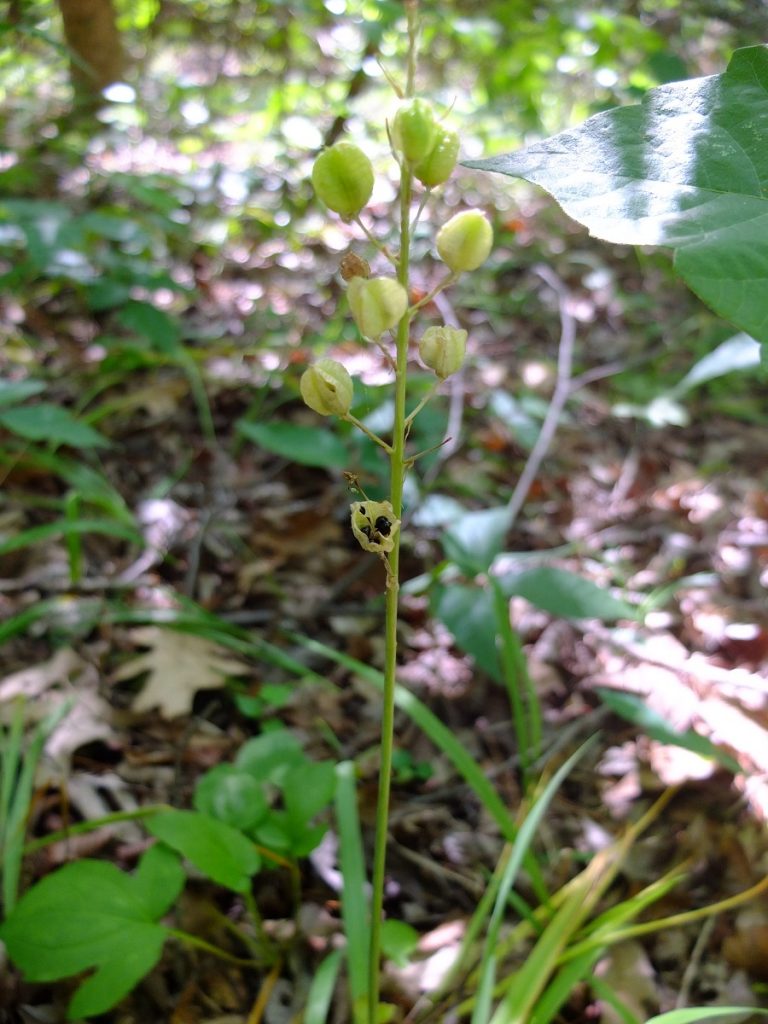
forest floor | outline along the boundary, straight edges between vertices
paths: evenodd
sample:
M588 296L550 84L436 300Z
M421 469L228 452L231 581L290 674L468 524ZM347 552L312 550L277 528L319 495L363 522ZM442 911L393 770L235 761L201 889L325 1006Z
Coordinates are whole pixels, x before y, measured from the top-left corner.
M44 378L51 398L72 407L110 399L97 424L111 444L86 460L109 480L139 522L144 544L84 532L77 580L72 575L73 548L57 533L16 548L7 541L52 521L67 484L21 446L4 455L0 507L0 709L23 694L30 727L67 699L74 704L51 736L29 819L29 836L41 838L71 824L151 803L188 807L197 778L275 720L288 725L315 757L356 761L365 844L371 843L377 781L379 695L352 672L302 645L302 635L376 667L382 663L382 567L362 554L347 526L350 492L341 471L298 464L242 438L239 419L317 425L295 396L297 375L312 356L311 338L338 337L324 325L341 294L334 267L351 238L337 228L313 231L303 252L267 237L215 254L207 247L181 253L174 271L194 287L181 304L171 294L205 385L215 436L207 436L183 367L124 361L110 371L109 316L85 309L75 290L35 285L29 294L0 297L0 372L5 379ZM544 714L543 765L550 768L592 733L601 739L556 795L538 842L553 889L636 819L667 786L680 787L668 807L636 844L607 902L635 893L679 864L685 876L653 912L675 915L747 891L768 874L768 432L759 388L738 375L722 387L669 396L695 359L674 345L675 324L697 330L707 319L660 262L641 266L627 250L598 246L536 201L505 216L491 269L440 307L471 329L469 367L445 386L437 430L451 435L450 450L434 459L404 537L404 580L425 579L440 562L446 495L469 509L504 503L513 490L554 387L558 337L566 321L577 330L572 390L555 438L505 544L508 553L535 555L620 594L644 613L635 621L608 623L557 618L516 597L509 607ZM422 935L415 961L388 974L385 993L405 1010L428 987L441 955L455 947L503 848L498 828L454 769L405 715L399 715L385 910ZM254 1010L265 979L202 955L168 950L150 978L103 1020L199 1022L293 1021L315 963L340 932L338 870L331 828L321 846L302 866L298 909L286 873L275 869L256 876L255 900L272 935L303 934L263 1012ZM768 978L768 902L765 895L709 920L627 941L604 958L599 971L640 1018L675 1005L764 1003ZM506 691L480 670L433 613L427 586L411 585L402 598L400 677L456 735L513 810L521 801L519 765ZM156 623L185 601L268 642L327 679L325 686ZM137 823L122 823L50 844L26 860L25 886L76 856L105 858L129 871L150 840ZM8 970L0 981L0 1020L59 1020L69 986L29 986ZM621 387L633 374L644 381L636 406L661 398L684 410L686 421L660 423L620 409ZM385 363L347 335L330 349L373 388L384 379ZM198 881L179 904L178 921L213 942L204 908L222 894ZM735 762L734 770L659 738L660 723L704 737ZM613 1021L612 1011L580 987L560 1015L563 1022ZM632 723L609 709L600 691L641 696L649 718ZM473 200L490 206L496 194L475 184Z

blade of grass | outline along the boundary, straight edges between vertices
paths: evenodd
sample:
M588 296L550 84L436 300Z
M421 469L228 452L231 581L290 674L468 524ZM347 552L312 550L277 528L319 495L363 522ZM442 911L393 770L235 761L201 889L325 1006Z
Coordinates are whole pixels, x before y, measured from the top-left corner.
M13 828L15 797L15 786L22 754L24 707L24 699L19 699L15 702L9 728L0 730L0 828L0 865L2 869L2 899L5 915L11 911L15 902L16 885L18 876L14 877L13 858Z
M14 716L11 739L13 770L9 782L11 789L8 805L2 854L3 882L3 900L5 915L9 914L15 905L18 893L18 884L24 852L25 831L34 790L35 773L47 738L72 708L73 700L65 702L37 725L27 750L23 752L23 735L17 731L18 725L23 729L24 701L20 702L18 709Z
M699 1024L700 1021L745 1014L764 1016L768 1017L768 1009L749 1007L698 1007L678 1009L663 1013L650 1019L646 1024Z
M106 520L84 519L72 522L61 519L52 523L28 529L16 534L0 544L0 555L4 555L59 536L67 538L77 535L91 533L107 535L139 544L143 543L140 533L134 528L124 523Z
M639 835L661 812L678 790L669 788L654 804L639 821L630 826L621 838L605 849L598 852L583 872L567 886L568 893L527 958L524 965L505 982L506 993L490 1024L528 1024L537 1002L550 980L569 942L580 930L613 880Z
M591 980L591 986L595 995L613 1009L616 1016L621 1020L622 1024L643 1024L629 1009L619 997L612 987L607 984L599 977L593 977Z
M594 735L563 763L548 782L540 796L535 799L512 845L511 852L502 876L490 921L481 963L481 972L474 1011L472 1017L472 1024L486 1024L490 1016L491 1005L496 976L496 952L498 948L499 936L510 892L516 881L525 856L534 840L540 824L557 790L575 765L594 744L598 738Z
M343 950L333 950L322 962L317 969L308 990L306 1008L302 1024L326 1024L334 990L343 959Z
M357 804L356 777L354 762L346 761L336 765L337 783L335 801L336 815L339 831L339 857L343 882L342 901L342 915L347 942L346 953L354 1022L364 1021L368 996L369 910L363 848Z

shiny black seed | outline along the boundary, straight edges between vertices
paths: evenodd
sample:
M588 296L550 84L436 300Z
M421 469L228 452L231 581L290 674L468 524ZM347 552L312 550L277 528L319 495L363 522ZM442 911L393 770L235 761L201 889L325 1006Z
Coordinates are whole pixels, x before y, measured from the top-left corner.
M375 522L375 528L385 537L390 535L391 531L391 523L385 516L379 516Z

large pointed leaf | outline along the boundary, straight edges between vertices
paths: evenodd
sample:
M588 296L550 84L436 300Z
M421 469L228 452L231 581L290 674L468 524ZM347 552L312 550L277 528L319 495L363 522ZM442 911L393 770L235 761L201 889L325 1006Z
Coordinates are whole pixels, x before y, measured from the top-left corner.
M498 579L506 596L522 596L537 607L558 617L571 618L592 618L608 621L625 618L632 619L637 617L637 611L625 602L582 576L554 567L540 566L526 571L509 573Z
M619 243L672 246L675 250L675 267L691 288L713 309L764 343L768 343L768 139L768 48L759 46L736 50L725 73L649 90L642 104L599 113L580 126L512 154L468 163L472 167L500 172L534 182L552 194L565 211L597 237Z

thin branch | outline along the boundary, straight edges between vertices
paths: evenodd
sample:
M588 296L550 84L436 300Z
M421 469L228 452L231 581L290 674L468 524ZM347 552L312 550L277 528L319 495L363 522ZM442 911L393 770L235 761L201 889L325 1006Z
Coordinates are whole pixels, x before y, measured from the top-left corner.
M545 265L537 265L532 269L557 293L561 324L561 332L558 353L556 385L539 434L516 485L508 504L510 516L510 527L514 524L526 500L554 438L563 409L572 392L572 369L576 330L575 320L569 310L570 294L561 280Z

